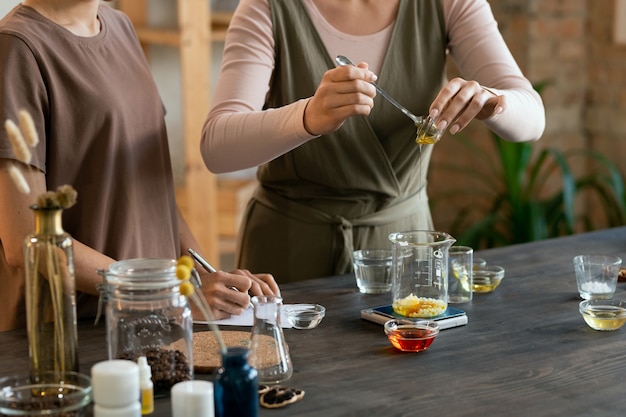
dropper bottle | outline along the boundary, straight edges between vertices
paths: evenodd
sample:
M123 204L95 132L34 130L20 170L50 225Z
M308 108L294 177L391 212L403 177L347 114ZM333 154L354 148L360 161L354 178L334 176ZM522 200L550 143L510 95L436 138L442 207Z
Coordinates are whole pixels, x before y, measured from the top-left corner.
M154 396L153 383L151 377L151 368L145 356L140 356L138 359L139 374L141 398L141 415L148 415L154 413Z

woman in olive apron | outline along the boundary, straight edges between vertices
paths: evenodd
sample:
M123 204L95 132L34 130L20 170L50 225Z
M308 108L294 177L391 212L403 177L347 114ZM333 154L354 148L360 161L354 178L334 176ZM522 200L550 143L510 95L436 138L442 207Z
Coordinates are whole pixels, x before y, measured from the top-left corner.
M415 143L416 129L414 123L380 96L376 96L370 115L350 117L334 132L309 140L259 166L257 176L260 183L247 207L238 242L238 267L272 273L279 283L316 277L348 273L352 270L351 254L354 249L391 247L387 235L397 231L433 228L426 190L426 178L433 145L424 145L421 150ZM415 114L424 115L444 84L447 42L446 25L440 0L399 0L397 14L391 27L377 82L391 95ZM336 64L310 15L312 5L304 6L306 1L268 0L274 45L274 65L263 109L279 109L314 95L323 75ZM220 111L222 96L219 80L217 102L205 125L202 151L207 164L211 169L210 154L216 149L211 137L211 118ZM246 25L245 14L255 0L243 0L231 24L237 28ZM230 61L230 49L242 48L227 37L223 72ZM255 141L272 141L267 129L259 129ZM350 56L350 49L343 54Z

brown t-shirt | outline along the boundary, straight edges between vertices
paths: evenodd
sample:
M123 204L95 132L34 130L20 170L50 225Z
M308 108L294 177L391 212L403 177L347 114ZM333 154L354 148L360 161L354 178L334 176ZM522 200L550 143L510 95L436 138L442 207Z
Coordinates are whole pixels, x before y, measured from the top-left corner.
M125 15L105 5L100 6L98 14L102 29L95 37L79 37L42 16L31 8L19 5L0 21L0 120L3 124L7 117L17 122L19 109L24 108L30 112L39 131L40 143L33 153L32 165L45 172L48 190L63 184L71 184L78 191L78 203L63 214L64 229L75 239L117 260L141 257L177 257L179 253L177 213L163 107L158 91L130 21ZM0 241L0 331L25 325L23 271L12 271L7 267ZM0 158L14 159L4 128L0 132ZM79 301L95 305L95 298L79 297Z

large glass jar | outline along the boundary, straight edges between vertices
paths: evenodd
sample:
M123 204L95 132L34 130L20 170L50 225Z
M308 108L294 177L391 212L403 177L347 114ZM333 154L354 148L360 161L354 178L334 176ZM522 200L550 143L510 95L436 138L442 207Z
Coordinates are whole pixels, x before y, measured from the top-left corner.
M102 295L106 302L107 339L109 359L126 359L136 361L141 356L145 356L151 368L155 396L168 396L172 386L179 382L193 379L192 337L193 329L193 320L187 298L179 292L180 281L176 277L176 261L168 259L131 259L113 263L104 274L104 284L102 288Z

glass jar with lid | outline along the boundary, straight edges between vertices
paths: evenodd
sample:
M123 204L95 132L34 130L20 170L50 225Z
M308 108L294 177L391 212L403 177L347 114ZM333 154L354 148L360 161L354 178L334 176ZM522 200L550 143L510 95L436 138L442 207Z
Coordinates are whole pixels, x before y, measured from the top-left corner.
M137 361L140 356L145 356L151 368L155 396L168 396L172 386L179 382L193 379L192 337L193 329L193 320L188 300L179 290L180 282L176 276L176 261L169 259L157 259L140 258L120 261L111 264L108 270L100 272L104 277L104 282L100 287L102 302L106 302L105 312L106 318L108 353L109 359L125 359Z

